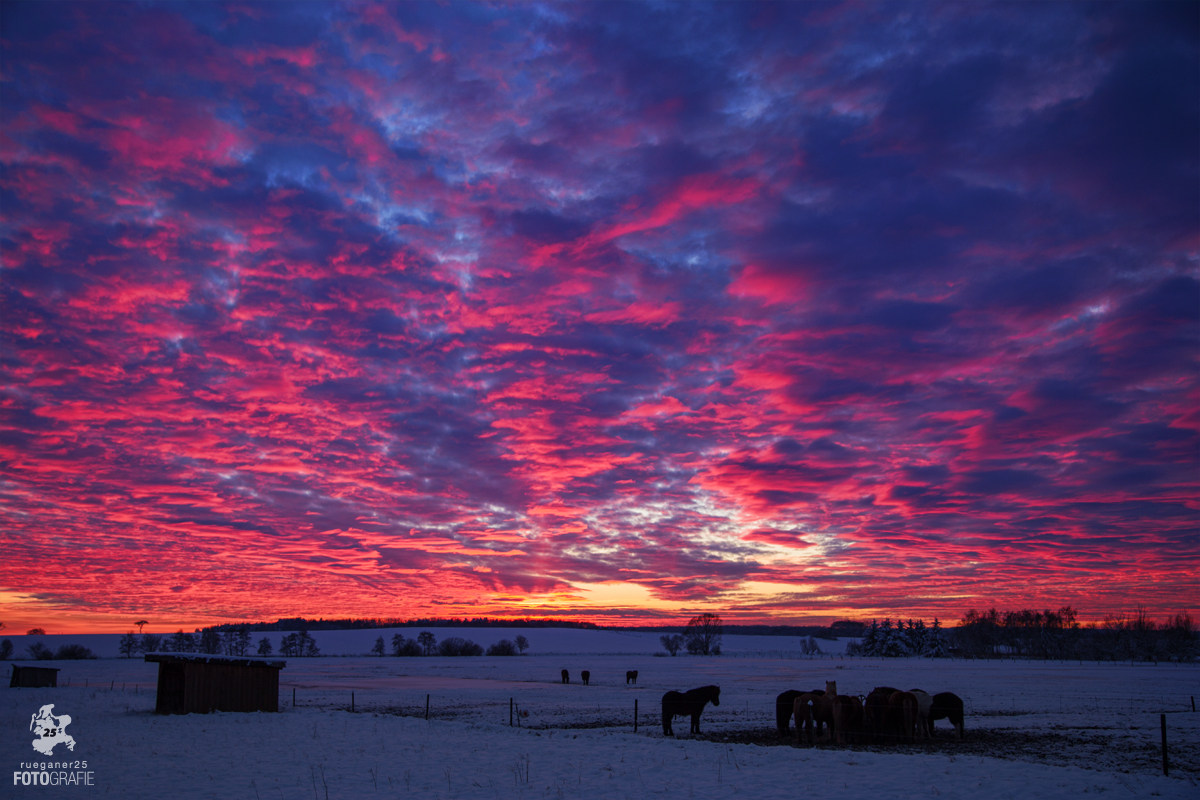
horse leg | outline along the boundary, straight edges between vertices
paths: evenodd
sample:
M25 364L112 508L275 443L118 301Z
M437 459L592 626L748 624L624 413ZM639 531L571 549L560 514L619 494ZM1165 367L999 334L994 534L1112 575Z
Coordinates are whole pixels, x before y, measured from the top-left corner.
M699 710L692 712L691 733L696 734L700 733L699 721L701 715Z

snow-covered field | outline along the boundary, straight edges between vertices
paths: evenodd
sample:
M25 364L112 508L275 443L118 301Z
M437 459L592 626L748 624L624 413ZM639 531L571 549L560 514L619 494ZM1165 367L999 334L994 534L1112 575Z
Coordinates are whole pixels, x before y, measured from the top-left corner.
M58 689L0 689L0 763L6 767L0 797L68 796L265 798L422 797L457 798L793 797L839 793L845 797L1053 798L1079 795L1200 797L1200 714L1191 713L1191 696L1200 694L1200 666L852 659L801 659L773 637L726 637L726 657L654 657L657 635L546 629L517 631L448 629L434 633L467 637L483 645L524 632L533 653L522 657L434 658L329 657L290 660L281 674L281 714L153 715L156 666L135 658L61 663ZM942 721L937 741L910 746L797 748L774 733L774 697L784 689L820 687L835 679L841 692L860 694L882 684L957 692L966 702L967 740L956 742ZM74 752L56 746L53 761L86 760L94 786L12 786L8 772L51 761L32 750L31 717L47 702L70 717ZM722 705L705 709L700 736L690 736L686 719L676 720L674 740L662 736L659 702L664 690L720 684ZM323 652L363 652L381 631L315 632ZM1159 713L1167 713L1171 775L1161 776ZM510 697L522 712L520 728L508 726ZM640 671L637 686L624 684L628 669ZM578 682L581 669L591 670L591 686ZM563 668L572 672L569 686L558 679ZM634 732L634 700L639 704L639 730ZM432 719L423 719L428 694Z

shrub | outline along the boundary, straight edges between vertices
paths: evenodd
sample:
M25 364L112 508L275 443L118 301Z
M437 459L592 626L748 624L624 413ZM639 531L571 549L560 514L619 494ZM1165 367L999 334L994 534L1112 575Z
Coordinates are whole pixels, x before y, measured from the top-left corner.
M486 655L491 656L513 656L518 655L518 649L514 642L506 639L502 639L488 647Z
M12 642L8 639L4 639L0 644L0 660L8 660L12 656L14 649Z
M484 653L483 647L470 640L465 640L459 637L451 637L442 641L438 646L438 654L444 656L482 656Z
M95 659L99 657L86 646L75 644L67 644L59 647L54 655L54 659L67 660Z

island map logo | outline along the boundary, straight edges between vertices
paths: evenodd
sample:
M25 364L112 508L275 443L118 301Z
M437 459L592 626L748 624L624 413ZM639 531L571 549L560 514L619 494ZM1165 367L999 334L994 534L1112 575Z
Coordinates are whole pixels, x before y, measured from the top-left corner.
M68 715L57 716L53 714L54 704L48 704L42 706L38 712L32 716L30 730L35 731L37 737L33 742L33 748L40 753L47 756L53 755L54 748L59 744L65 744L68 750L73 751L76 743L72 736L66 733L65 729L73 719Z

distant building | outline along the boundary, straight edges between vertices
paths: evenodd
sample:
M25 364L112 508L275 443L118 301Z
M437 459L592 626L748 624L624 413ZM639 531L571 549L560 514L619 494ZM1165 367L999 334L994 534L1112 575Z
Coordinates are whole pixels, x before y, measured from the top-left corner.
M23 666L13 664L12 669L12 674L10 682L10 688L32 688L57 687L57 676L58 668Z
M209 713L213 711L234 712L278 712L279 673L287 662L259 658L229 657L203 654L151 653L145 656L145 661L159 663L155 712L161 714Z

